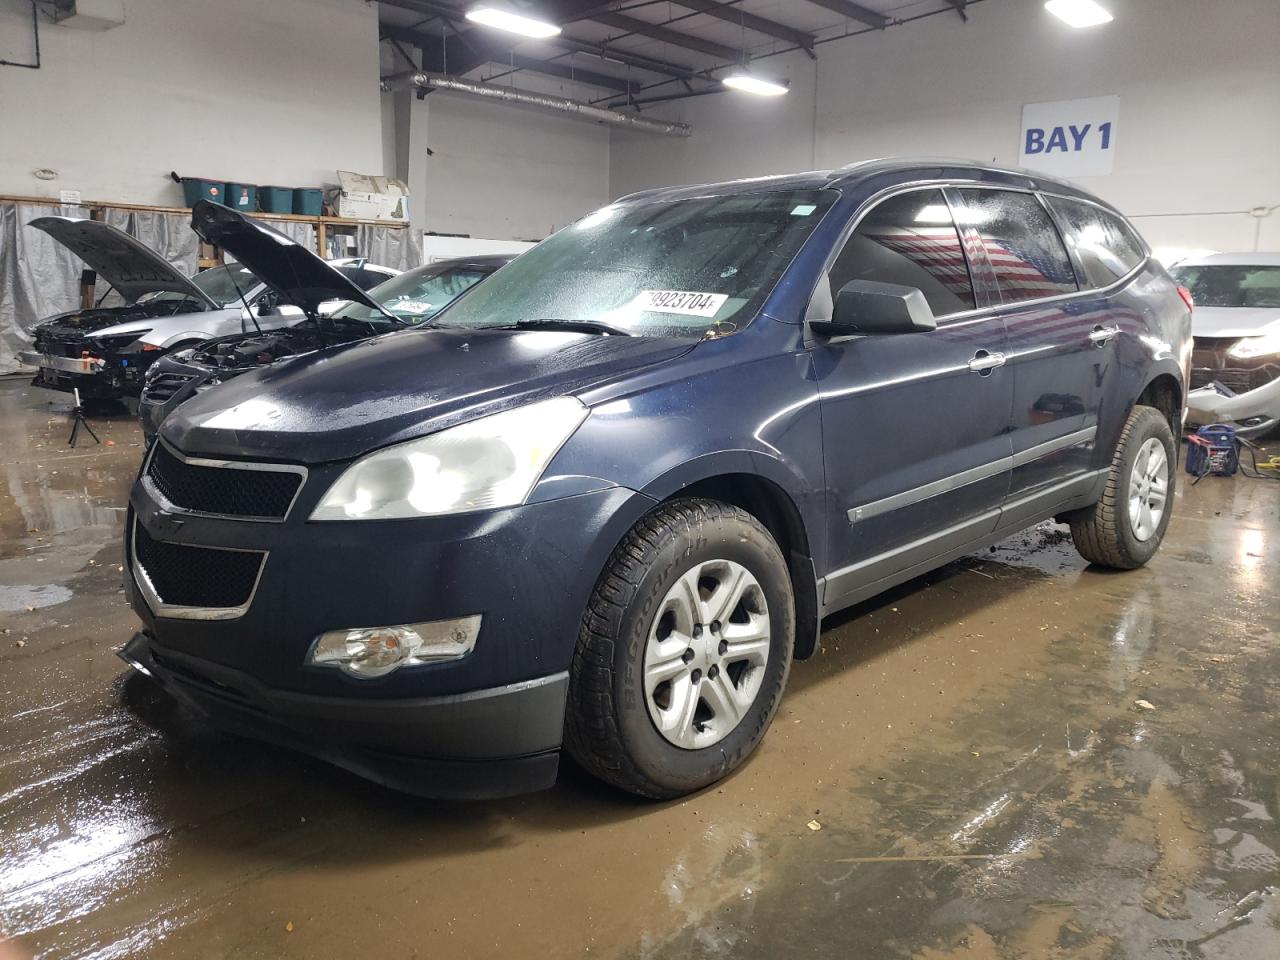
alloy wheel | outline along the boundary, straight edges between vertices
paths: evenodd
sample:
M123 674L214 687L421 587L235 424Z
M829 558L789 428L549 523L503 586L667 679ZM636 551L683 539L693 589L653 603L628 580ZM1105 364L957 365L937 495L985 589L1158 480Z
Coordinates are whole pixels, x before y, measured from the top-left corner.
M1141 542L1147 542L1159 528L1166 508L1169 485L1169 460L1163 443L1158 438L1152 437L1144 442L1136 456L1130 478L1128 499L1130 524L1134 537Z

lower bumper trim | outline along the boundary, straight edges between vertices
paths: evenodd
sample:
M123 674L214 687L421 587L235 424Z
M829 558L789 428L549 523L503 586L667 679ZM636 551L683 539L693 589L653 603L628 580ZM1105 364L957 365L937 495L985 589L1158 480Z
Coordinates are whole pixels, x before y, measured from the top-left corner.
M432 798L478 799L526 793L550 787L556 781L568 679L566 672L498 688L450 696L401 700L325 697L268 688L242 672L160 647L145 633L138 633L118 652L121 659L150 677L169 693L225 731L306 753L396 790Z

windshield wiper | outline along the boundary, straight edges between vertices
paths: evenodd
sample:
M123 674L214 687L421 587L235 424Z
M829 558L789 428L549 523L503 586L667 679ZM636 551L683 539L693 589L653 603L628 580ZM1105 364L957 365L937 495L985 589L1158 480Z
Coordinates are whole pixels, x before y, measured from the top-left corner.
M561 320L546 318L538 319L522 319L504 327L508 329L533 330L556 330L617 336L633 336L630 331L604 322L587 320Z

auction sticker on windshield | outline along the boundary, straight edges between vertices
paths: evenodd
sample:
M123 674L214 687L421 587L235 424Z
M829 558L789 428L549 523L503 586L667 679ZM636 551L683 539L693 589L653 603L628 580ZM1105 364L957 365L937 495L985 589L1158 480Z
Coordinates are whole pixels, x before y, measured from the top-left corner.
M644 290L639 293L633 302L632 306L646 311L713 318L728 298L728 295L700 292L665 290Z

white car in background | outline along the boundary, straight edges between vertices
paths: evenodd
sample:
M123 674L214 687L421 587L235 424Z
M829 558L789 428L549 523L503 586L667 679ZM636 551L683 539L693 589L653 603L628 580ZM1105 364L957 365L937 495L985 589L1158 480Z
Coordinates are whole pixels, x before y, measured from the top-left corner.
M159 254L130 235L101 221L52 215L31 221L29 225L48 234L76 255L121 297L123 304L74 310L42 321L34 329L34 349L18 353L19 362L38 369L33 385L68 392L75 388L87 399L112 399L139 394L146 369L162 354L233 333L291 325L305 318L302 310L281 300L268 286L239 264L232 263L187 277ZM361 290L370 289L400 272L368 263L362 258L328 261ZM344 304L335 301L321 309L335 310Z
M1188 404L1189 424L1224 423L1246 438L1260 436L1280 425L1280 253L1223 253L1184 260L1171 269L1176 281L1190 291L1194 302L1192 321L1194 347Z

